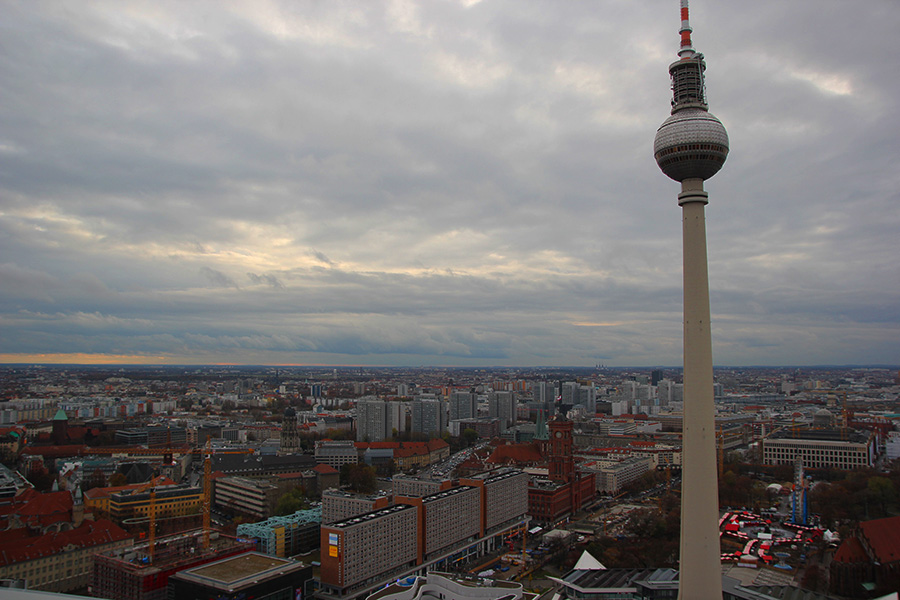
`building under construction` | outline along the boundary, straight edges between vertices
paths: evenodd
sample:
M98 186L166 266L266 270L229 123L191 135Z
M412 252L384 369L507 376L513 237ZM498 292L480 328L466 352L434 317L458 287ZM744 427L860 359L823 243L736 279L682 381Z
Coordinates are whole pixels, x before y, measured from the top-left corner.
M205 537L203 529L159 538L152 543L139 544L128 548L95 555L91 592L92 596L114 600L165 600L167 595L168 578L177 572L217 560L255 550L255 541L242 541L213 532Z

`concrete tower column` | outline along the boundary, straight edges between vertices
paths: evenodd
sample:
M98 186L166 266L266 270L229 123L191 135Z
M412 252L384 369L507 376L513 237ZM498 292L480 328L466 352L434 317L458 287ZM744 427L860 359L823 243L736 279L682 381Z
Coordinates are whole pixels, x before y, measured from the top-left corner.
M722 600L720 543L717 520L718 500L711 336L705 217L705 206L709 199L703 188L703 180L691 178L682 181L682 191L678 197L683 213L684 353L684 386L682 508L680 543L680 600L714 599Z

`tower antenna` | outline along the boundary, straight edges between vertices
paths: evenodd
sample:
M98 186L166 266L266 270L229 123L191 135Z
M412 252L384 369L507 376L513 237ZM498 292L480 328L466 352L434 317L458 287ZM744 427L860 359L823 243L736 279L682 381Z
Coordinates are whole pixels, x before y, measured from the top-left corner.
M689 23L689 13L688 0L681 0L681 27L680 31L681 41L681 47L678 53L681 58L690 58L694 56L695 52L692 46L691 35L692 29Z

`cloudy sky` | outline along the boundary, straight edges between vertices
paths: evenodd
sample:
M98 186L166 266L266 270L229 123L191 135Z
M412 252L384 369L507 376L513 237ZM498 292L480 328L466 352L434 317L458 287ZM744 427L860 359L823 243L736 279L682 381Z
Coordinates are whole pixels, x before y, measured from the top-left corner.
M670 105L667 65L678 57L678 0L521 0L130 2L0 1L0 362L76 362L413 365L681 365L681 220L676 183L662 175L652 157L652 140ZM753 2L692 1L693 45L706 56L709 106L730 132L731 153L723 170L706 185L714 357L720 365L900 364L900 5L895 1L764 0Z

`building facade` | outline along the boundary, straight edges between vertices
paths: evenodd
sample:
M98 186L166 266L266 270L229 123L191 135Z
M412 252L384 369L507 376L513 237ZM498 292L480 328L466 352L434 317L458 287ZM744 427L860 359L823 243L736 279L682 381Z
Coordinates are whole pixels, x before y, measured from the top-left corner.
M874 466L877 448L874 433L843 429L802 430L784 429L774 432L763 440L763 463L771 465L793 465L799 457L806 468L834 468L847 470Z
M417 399L412 402L411 419L411 431L414 433L421 433L433 437L440 436L442 432L447 429L447 419L443 401L434 399Z
M226 513L240 515L256 519L264 519L273 515L281 493L278 486L267 480L257 478L253 479L239 476L225 476L215 480L213 499L213 504L218 508Z

